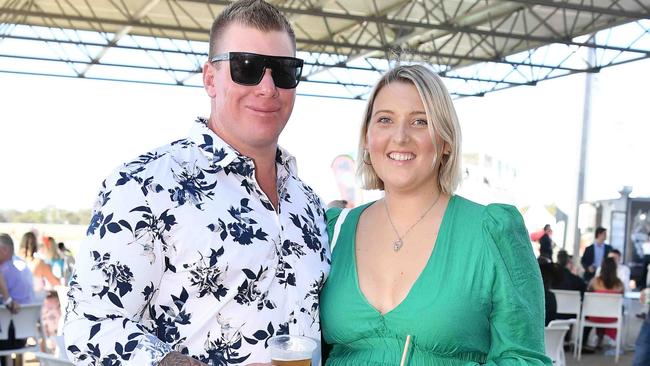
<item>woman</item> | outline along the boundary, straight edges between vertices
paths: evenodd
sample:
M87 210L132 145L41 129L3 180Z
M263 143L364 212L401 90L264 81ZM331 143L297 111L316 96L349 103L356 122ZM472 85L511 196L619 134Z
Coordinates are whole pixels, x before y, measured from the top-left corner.
M327 366L399 365L406 347L406 365L445 366L489 364L550 365L550 359L544 355L544 296L541 278L521 216L514 207L502 205L482 206L453 194L460 179L461 142L460 129L451 99L441 80L427 68L419 66L398 66L383 77L370 95L361 131L359 144L360 172L365 188L384 190L385 198L351 210L342 222L332 255L332 268L321 295L321 315L324 339L331 349L325 362ZM328 227L331 239L341 211L335 208L328 211Z
M617 276L617 260L611 257L606 257L601 264L599 275L593 278L590 282L587 289L589 291L600 293L624 293L624 284ZM596 333L598 337L597 346L598 348L601 344L605 334L615 341L617 334L616 329L604 328L597 328ZM616 322L617 318L599 317L587 317L590 321L606 323ZM590 327L586 327L584 333L585 339L589 339L587 337L591 329Z
M60 285L60 280L53 273L50 265L43 261L37 251L38 246L35 234L31 232L26 232L23 236L20 247L20 253L23 258L32 272L34 281L34 292L38 298L44 298L42 310L43 329L46 336L50 337L56 335L59 321L61 317L61 312L59 299L54 287ZM41 252L46 250L41 244Z
M55 286L60 285L60 281L53 273L50 265L41 259L38 253L39 246L37 243L36 235L31 232L26 232L22 238L20 246L20 254L23 258L32 272L34 279L34 289L36 293L43 293L46 289L50 290Z
M64 260L61 256L58 249L58 245L55 239L51 236L44 239L43 246L39 247L42 261L49 265L55 277L56 277L61 281L64 276Z

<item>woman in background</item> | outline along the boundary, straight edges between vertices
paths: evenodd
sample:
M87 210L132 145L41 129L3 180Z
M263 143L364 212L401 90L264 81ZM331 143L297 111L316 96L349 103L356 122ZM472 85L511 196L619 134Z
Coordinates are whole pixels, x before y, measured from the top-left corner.
M451 99L440 78L423 65L396 67L383 76L370 95L362 125L359 146L359 169L365 189L382 189L385 195L383 199L353 209L342 219L340 208L328 210L328 227L333 248L331 272L321 294L321 317L324 340L330 347L326 366L399 365L406 349L406 365L420 366L519 365L552 365L544 353L544 296L541 276L521 215L513 206L492 204L485 207L454 194L460 179L461 131Z
M37 252L38 245L35 234L31 232L28 232L23 235L20 246L20 253L32 272L34 280L34 290L37 298L44 299L42 308L43 330L46 336L49 337L57 335L58 326L61 316L60 304L57 293L53 287L60 285L60 279L53 274L51 266L41 258L46 251L45 247L41 244L41 250Z
M617 264L615 259L611 257L608 257L603 259L600 269L599 275L593 278L589 284L587 290L598 293L618 293L622 294L624 291L624 284L617 276ZM615 341L617 334L617 330L609 328L597 328L596 331L598 338L596 346L597 348L601 346L604 336L606 335ZM617 318L599 317L587 317L590 321L606 323L616 322ZM590 327L586 327L583 334L586 340L591 329Z

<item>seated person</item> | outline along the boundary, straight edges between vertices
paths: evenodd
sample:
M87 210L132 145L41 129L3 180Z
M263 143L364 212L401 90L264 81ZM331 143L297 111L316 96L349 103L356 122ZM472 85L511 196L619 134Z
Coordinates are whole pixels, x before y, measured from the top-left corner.
M617 276L616 262L614 258L608 257L603 260L599 276L593 278L589 284L588 291L591 291L599 293L624 293L624 286L621 280ZM601 329L597 329L598 340L597 347L601 345L604 335L606 335L615 340L617 335L616 329ZM595 322L608 323L615 322L617 318L601 317L587 317L588 320ZM585 327L585 340L591 329L590 327Z
M563 290L580 291L582 296L586 290L587 285L582 278L574 274L574 268L572 258L565 250L560 250L557 255L557 276L551 287L554 289Z
M550 286L553 280L556 275L555 273L553 264L546 261L545 258L540 258L538 261L542 277L544 287L545 307L545 327L553 320L557 319L557 304L556 299L554 293L550 291Z
M0 236L0 272L2 276L6 291L1 288L3 284L0 284L0 291L3 296L3 304L13 311L17 311L18 307L12 303L22 304L26 304L30 303L34 300L27 281L20 271L13 263L14 243L9 235L2 233ZM25 347L26 339L16 339L15 334L15 328L12 320L8 327L8 336L6 340L0 340L0 349L7 350ZM5 365L5 359L0 357L0 364Z

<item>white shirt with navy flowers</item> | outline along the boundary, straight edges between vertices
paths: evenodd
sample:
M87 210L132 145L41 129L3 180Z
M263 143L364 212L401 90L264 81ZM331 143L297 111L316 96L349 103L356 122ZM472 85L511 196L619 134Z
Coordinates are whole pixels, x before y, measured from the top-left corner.
M279 147L276 154L277 182L280 203L276 211L256 181L253 161L241 155L210 130L205 119L198 118L188 138L164 146L123 165L104 181L86 237L77 254L76 272L71 281L64 333L68 355L78 365L155 365L169 352L173 350L192 356L210 365L239 365L270 361L265 346L269 337L280 334L298 334L320 340L319 293L329 271L330 256L322 202L310 188L297 178L294 158Z

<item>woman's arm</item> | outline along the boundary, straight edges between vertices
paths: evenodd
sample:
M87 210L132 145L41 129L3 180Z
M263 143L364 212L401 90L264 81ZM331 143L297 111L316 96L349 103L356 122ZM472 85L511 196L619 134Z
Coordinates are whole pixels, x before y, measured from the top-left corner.
M61 284L60 279L55 276L52 271L51 266L46 263L40 260L36 267L35 273L39 276L45 277L45 279L49 282L51 286L56 286Z
M491 291L492 303L492 310L489 316L491 340L486 366L552 366L552 361L545 355L544 342L544 290L539 267L533 253L529 237L520 214L514 207L502 205L489 205L486 210L486 216L483 224L485 244L489 249L495 269Z

